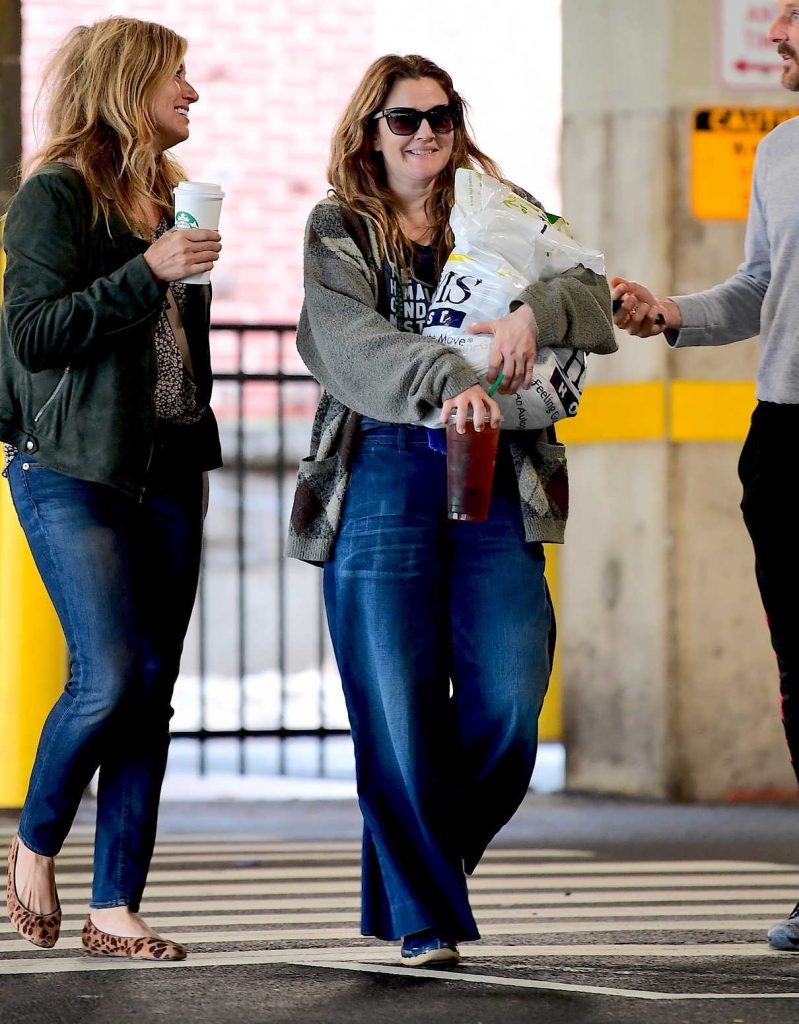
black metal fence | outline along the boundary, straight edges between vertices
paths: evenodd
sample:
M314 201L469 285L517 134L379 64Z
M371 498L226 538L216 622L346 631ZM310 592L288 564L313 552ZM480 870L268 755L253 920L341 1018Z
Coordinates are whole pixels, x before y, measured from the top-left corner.
M173 737L199 741L198 770L204 775L208 762L207 743L222 739L237 741L237 770L243 775L247 770L246 741L270 737L279 741L278 771L286 772L285 742L295 737L315 737L319 743L319 774L323 774L323 744L328 737L348 735L348 728L326 725L323 690L326 644L321 572L314 570L311 604L306 613L316 621L314 650L304 652L316 673L317 725L299 726L287 724L287 614L289 575L282 549L287 527L287 513L292 477L296 470L299 438L307 445L312 414L319 391L318 383L299 364L294 347L295 324L214 323L213 328L215 363L229 367L214 374L215 386L214 407L221 426L226 473L232 474L235 511L231 542L235 550L235 612L231 614L225 642L233 646L238 724L217 728L209 711L208 696L210 617L209 574L204 570L201 575L193 632L197 683L197 728L176 728ZM276 622L268 624L276 639L272 663L278 677L278 705L275 726L247 728L245 682L253 667L249 662L248 565L247 543L250 485L253 473L266 474L273 483L276 496L274 521L264 526L274 532L275 568L273 581ZM252 416L248 395L260 386L261 397L267 392L266 409L260 408L260 418ZM260 443L252 444L253 423L257 418ZM302 392L301 400L286 401L286 391ZM287 445L287 426L293 428L291 443Z

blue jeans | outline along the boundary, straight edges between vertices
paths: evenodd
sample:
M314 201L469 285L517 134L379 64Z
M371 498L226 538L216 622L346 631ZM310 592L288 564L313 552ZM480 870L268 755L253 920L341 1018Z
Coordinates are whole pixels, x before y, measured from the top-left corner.
M56 856L69 832L84 791L99 767L92 907L139 906L153 850L160 793L167 757L172 693L196 591L202 532L202 481L200 472L177 473L154 483L141 503L114 488L59 474L20 454L9 464L8 475L13 500L37 566L61 622L68 646L71 676L44 725L19 826L21 840L39 855Z
M554 621L545 580L542 547L524 541L518 490L508 450L501 443L489 520L483 524L447 520L445 456L428 448L425 431L386 425L363 434L345 501L342 525L332 559L324 567L324 585L328 620L353 732L359 797L364 819L362 874L362 932L390 940L431 927L456 942L480 937L468 901L465 873L474 870L491 838L511 818L529 787L537 749L537 720L549 680Z

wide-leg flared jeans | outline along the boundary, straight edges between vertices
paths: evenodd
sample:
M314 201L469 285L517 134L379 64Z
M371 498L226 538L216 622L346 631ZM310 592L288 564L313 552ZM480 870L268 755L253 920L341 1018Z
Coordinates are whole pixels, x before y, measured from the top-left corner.
M387 940L433 927L454 941L479 938L467 895L466 876L477 865L489 841L512 816L528 789L537 751L537 721L550 675L554 620L545 580L542 546L524 541L518 491L508 450L501 444L490 515L485 523L448 521L446 513L446 457L428 447L425 430L390 424L364 432L354 466L333 558L325 566L325 597L330 630L344 688L355 746L358 792L364 819L362 931Z

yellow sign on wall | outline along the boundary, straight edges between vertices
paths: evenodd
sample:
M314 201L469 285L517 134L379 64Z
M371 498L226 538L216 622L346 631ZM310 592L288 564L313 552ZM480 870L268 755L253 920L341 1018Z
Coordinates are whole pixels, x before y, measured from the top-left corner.
M695 111L693 117L691 175L692 208L695 217L702 219L729 219L744 220L747 216L756 148L763 137L779 124L799 114L799 109L785 108L767 108L715 107Z

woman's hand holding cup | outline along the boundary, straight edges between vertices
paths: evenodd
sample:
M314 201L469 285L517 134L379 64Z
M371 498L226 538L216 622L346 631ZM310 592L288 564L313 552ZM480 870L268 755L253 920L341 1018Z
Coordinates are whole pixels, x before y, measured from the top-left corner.
M221 249L221 234L215 230L198 228L178 229L173 228L166 232L150 246L144 254L144 258L156 279L166 282L176 281L194 274L211 270L219 256Z
M446 425L453 410L456 409L456 429L458 433L465 433L470 409L475 431L481 431L486 423L490 423L490 427L499 428L501 424L502 416L498 403L479 385L474 385L452 398L447 400L443 405L440 420Z

